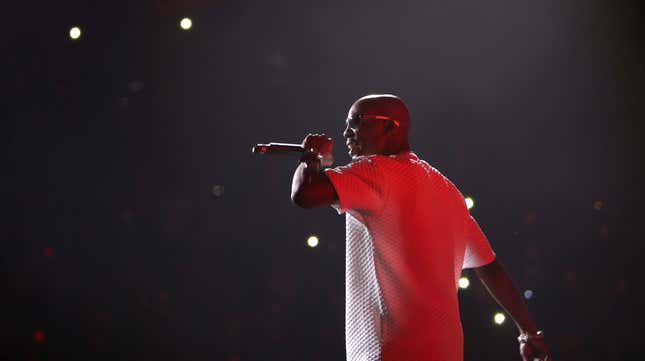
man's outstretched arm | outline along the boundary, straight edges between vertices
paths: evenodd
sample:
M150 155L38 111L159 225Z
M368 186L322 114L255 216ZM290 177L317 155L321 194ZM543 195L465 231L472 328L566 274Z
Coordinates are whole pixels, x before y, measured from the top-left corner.
M493 298L511 317L515 323L521 335L526 338L526 342L521 342L520 351L525 360L534 358L550 360L549 350L531 317L525 304L501 262L496 259L489 264L475 268L475 272Z

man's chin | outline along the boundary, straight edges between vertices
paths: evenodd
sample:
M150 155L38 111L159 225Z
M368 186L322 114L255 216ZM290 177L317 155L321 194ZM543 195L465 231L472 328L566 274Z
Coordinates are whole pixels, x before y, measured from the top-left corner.
M358 144L354 142L350 142L348 145L348 153L352 159L354 159L360 156L361 156L362 151L362 147Z

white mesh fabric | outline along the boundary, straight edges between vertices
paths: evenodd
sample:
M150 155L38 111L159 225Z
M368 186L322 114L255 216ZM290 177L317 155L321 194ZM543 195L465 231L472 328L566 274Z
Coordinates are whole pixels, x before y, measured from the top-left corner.
M380 360L380 318L383 313L374 265L373 242L361 220L361 215L348 213L346 217L346 237L353 240L351 246L346 247L346 310L345 317L346 349L348 356L348 360Z
M495 257L485 237L467 209L462 195L448 179L413 153L407 152L396 155L364 157L345 166L325 170L339 197L338 213L346 212L346 342L347 360L354 361L457 361L462 359L463 340L457 300L457 282L463 267L476 267L492 261Z

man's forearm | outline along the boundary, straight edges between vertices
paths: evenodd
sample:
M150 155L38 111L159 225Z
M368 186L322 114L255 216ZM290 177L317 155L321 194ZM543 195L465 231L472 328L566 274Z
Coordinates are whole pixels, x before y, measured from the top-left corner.
M306 186L313 183L318 176L319 178L322 168L320 160L311 158L302 160L294 172L292 183L291 193L292 199L303 193Z
M303 208L310 208L324 206L334 203L337 199L335 191L333 187L322 168L321 160L318 158L309 159L307 158L299 164L294 173L292 183L291 198L294 203Z
M475 269L476 274L499 305L504 308L514 321L520 332L533 334L538 330L532 320L525 303L518 292L508 274L501 263L497 259L489 264Z

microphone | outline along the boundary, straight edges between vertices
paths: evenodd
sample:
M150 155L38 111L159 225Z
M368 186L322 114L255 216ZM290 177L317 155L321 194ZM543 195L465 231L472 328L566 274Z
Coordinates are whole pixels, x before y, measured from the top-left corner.
M301 153L305 151L301 144L279 143L272 142L267 144L256 144L252 149L252 153L255 154L278 153L284 153L297 152Z

